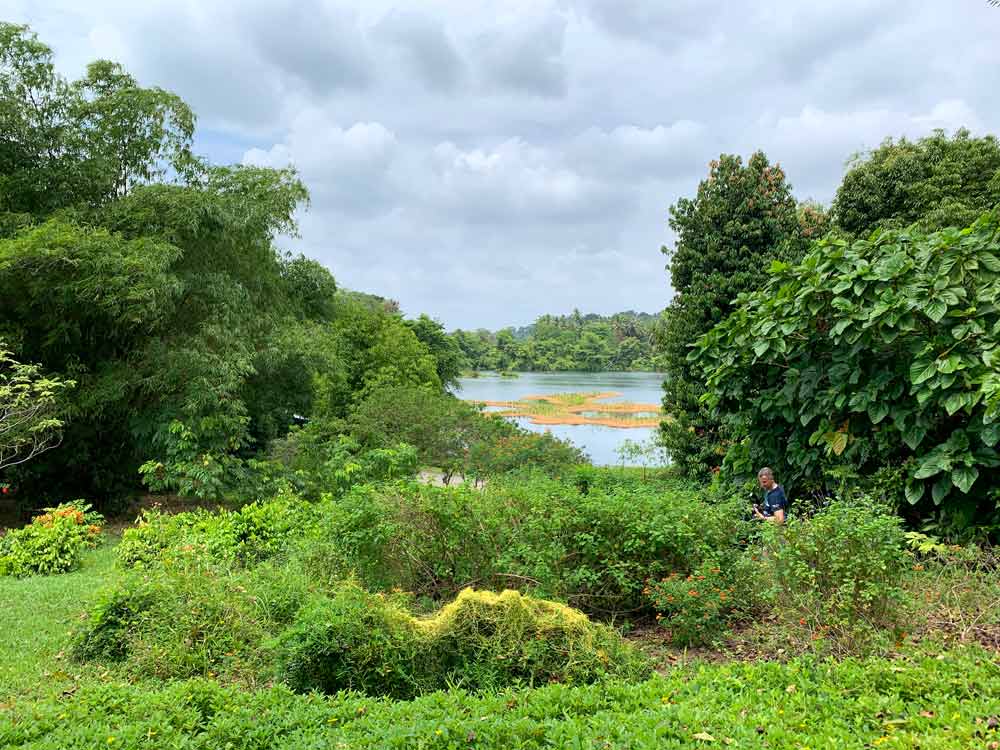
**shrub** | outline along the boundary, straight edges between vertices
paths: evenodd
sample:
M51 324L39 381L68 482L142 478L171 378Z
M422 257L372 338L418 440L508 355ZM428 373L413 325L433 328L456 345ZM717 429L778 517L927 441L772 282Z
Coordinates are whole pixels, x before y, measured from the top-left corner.
M466 487L435 488L413 483L359 488L325 512L316 533L320 540L337 540L313 547L310 563L314 574L338 577L354 570L366 587L384 590L397 587L437 599L451 596L465 586L525 589L545 598L566 601L586 611L610 615L649 607L642 594L645 580L678 571L689 572L712 548L722 557L739 542L744 526L730 505L707 505L691 488L678 486L670 491L636 482L618 484L589 481L586 494L563 483L537 476L494 480L480 492Z
M162 565L141 574L131 574L116 586L100 593L82 629L72 637L72 655L79 660L95 659L125 662L127 672L136 676L170 678L220 674L252 684L267 672L268 655L261 650L262 643L289 624L310 595L308 582L292 568L263 566L252 571L236 571L215 564L199 549L187 548L164 560Z
M853 505L839 502L805 520L793 518L784 526L767 525L768 538L764 567L779 614L815 629L829 629L834 634L850 635L863 626L894 627L905 615L901 578L910 558L904 550L904 535L898 518L880 512L869 505Z
M291 497L283 497L267 502L253 502L236 511L211 512L200 510L170 515L154 510L144 512L137 525L125 530L117 551L119 563L126 567L148 567L161 558L165 550L184 544L200 545L214 560L241 565L255 564L284 550L292 539L305 533L312 523L316 512L315 507Z
M8 532L0 538L0 575L24 576L34 574L47 574L67 572L79 566L82 549L98 544L104 516L90 510L90 506L81 500L65 503L53 508L47 508L43 514L35 517L29 525Z
M529 598L510 590L497 594L468 589L430 618L418 620L384 597L366 592L348 583L330 597L301 612L295 624L277 639L281 677L294 689L334 693L348 688L369 694L406 698L456 685L473 690L500 688L518 684L543 684L548 682L589 683L607 675L646 677L649 665L609 627L589 622L584 614L559 604Z
M707 558L689 574L673 573L658 581L651 581L645 592L657 614L657 621L669 630L671 641L680 646L707 645L720 636L731 623L751 614L760 606L755 588L759 580L759 566L745 553L738 556L724 559Z
M340 497L355 486L366 483L414 477L418 468L418 453L414 447L398 440L373 448L364 448L353 438L335 434L335 426L316 420L301 428L293 428L286 437L272 442L269 453L265 459L251 462L252 478L247 493L258 501L290 492L307 500L316 501L325 495Z
M997 254L1000 209L984 214L969 227L925 234L915 229L882 232L852 243L831 237L816 243L800 264L774 263L767 286L742 298L736 311L699 340L690 354L693 366L708 372L706 400L736 429L733 442L745 455L747 466L760 466L779 457L778 471L790 484L807 477L818 477L832 467L866 477L886 467L905 466L905 498L922 517L937 516L956 532L980 526L980 535L996 534L1000 521L996 500L1000 461L1000 308L995 303L1000 293L1000 258Z

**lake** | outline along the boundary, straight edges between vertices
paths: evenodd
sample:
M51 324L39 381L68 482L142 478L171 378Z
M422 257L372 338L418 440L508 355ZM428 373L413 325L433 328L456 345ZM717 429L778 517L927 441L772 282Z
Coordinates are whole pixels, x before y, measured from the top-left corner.
M572 372L537 373L521 373L515 378L504 378L495 373L484 372L478 378L461 378L456 396L469 400L513 401L530 394L549 394L571 392L617 391L623 395L607 401L625 401L657 404L661 402L663 375L656 373L617 372L592 373ZM656 428L620 428L597 425L534 425L526 418L512 418L515 422L527 429L536 432L550 431L554 436L571 441L585 452L596 465L619 465L620 461L616 450L625 439L640 441L648 439Z

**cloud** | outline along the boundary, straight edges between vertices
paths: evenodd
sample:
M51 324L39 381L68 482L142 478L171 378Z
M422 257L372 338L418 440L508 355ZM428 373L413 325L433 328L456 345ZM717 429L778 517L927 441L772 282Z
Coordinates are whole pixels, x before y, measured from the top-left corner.
M273 145L269 149L251 148L243 155L242 163L274 167L295 166L310 189L315 209L362 217L376 216L390 208L397 193L389 172L398 149L396 135L379 122L358 122L344 129L330 121L322 111L314 110L303 113L296 118L286 141Z
M567 21L558 17L551 17L545 21L533 27L522 29L516 27L483 34L476 42L476 55L481 77L487 86L495 86L504 91L531 94L536 96L561 98L566 95L568 86L567 68L561 56Z
M335 90L366 88L372 81L372 63L368 55L366 39L354 12L327 7L321 0L282 0L278 2L263 2L256 11L239 15L240 23L257 51L270 65L304 83L313 94L327 94Z
M465 65L441 23L435 19L410 11L393 10L380 21L375 28L375 36L396 47L402 54L402 67L413 69L417 77L429 90L445 92L455 91L465 76Z
M759 148L784 166L798 196L831 200L851 154L876 146L887 136L919 137L938 127L1000 133L1000 102L993 79L1000 62L1000 12L981 0L968 3L832 0L708 4L689 0L435 0L404 5L397 0L215 0L91 0L9 0L5 17L30 24L56 49L58 67L74 78L96 56L117 58L144 83L177 91L199 116L198 146L214 160L297 166L314 199L301 220L301 240L283 239L286 249L305 252L327 264L343 285L397 297L408 313L428 312L452 327L522 325L543 312L659 310L671 295L660 246L674 242L666 221L668 206L695 192L709 161L724 152L746 155Z

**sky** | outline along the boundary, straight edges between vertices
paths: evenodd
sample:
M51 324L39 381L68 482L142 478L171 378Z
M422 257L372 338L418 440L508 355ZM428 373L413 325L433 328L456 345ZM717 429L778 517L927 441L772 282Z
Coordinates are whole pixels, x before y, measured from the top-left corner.
M197 150L215 162L297 167L311 193L311 203L300 215L300 237L280 239L282 249L312 257L327 265L342 286L397 299L408 316L426 312L450 329L524 325L542 313L659 311L673 295L661 246L673 244L667 209L680 198L692 196L719 153L748 155L758 148L784 167L797 198L830 203L851 155L877 146L886 136L918 137L936 128L1000 134L1000 10L981 0L701 2L690 0L428 0L417 2L306 0L231 1L227 0L4 0L3 20L29 24L54 51L60 72L73 79L96 57L119 61L145 85L161 86L182 96L198 114Z

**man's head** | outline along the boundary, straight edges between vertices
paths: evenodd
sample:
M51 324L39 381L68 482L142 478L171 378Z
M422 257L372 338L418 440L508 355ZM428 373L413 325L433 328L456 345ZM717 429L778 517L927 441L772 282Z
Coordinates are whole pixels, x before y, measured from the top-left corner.
M760 486L765 490L770 490L777 485L775 482L772 469L765 467L758 472L758 481Z

